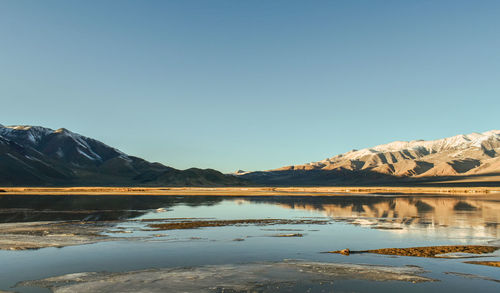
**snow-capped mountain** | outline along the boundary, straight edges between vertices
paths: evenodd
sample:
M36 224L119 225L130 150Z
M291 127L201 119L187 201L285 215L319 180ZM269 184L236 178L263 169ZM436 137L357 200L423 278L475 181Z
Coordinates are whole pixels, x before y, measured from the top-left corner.
M140 185L150 186L173 185L179 186L194 185L233 185L244 184L243 180L226 175L214 170L203 170L194 168L182 171L156 163L151 163L144 160L124 153L97 140L75 133L63 128L55 130L38 126L6 126L0 125L0 185L8 186L49 185L96 185L109 186Z
M275 184L289 184L293 181L308 185L308 183L325 183L330 184L355 182L360 183L394 181L406 178L432 178L438 176L463 176L500 173L500 130L492 130L482 133L475 133L434 140L397 141L386 144L359 150L355 150L320 161L300 165L288 166L268 171L244 173L239 176L262 183ZM308 181L307 176L313 176L315 180Z
M130 161L129 157L121 152L98 141L72 132L63 128L55 130L37 126L9 126L5 127L0 127L0 135L23 146L32 148L52 158L61 160L76 165L99 165L108 160L114 158L118 158Z

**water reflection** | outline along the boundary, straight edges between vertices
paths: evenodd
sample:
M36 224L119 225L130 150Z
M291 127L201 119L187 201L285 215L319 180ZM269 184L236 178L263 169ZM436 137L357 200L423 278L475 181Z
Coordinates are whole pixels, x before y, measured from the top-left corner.
M391 230L397 233L421 232L426 233L453 233L457 237L490 237L497 238L500 234L500 197L496 196L482 197L438 197L424 196L400 197L372 197L355 197L287 198L254 198L248 201L275 204L288 209L301 210L321 213L337 220L374 228Z
M44 221L74 220L117 221L109 222L68 223L86 229L97 229L108 236L122 238L114 240L85 245L66 244L71 246L24 251L0 251L0 290L10 290L19 281L34 280L80 272L115 272L145 270L153 268L170 268L270 262L280 262L286 259L300 259L309 261L333 263L356 263L397 266L417 265L430 272L428 276L442 281L420 285L411 283L406 286L392 283L379 283L349 280L336 282L335 289L340 291L385 292L393 291L418 292L426 291L467 292L478 289L482 292L498 292L498 284L487 280L462 280L455 276L441 273L445 271L474 274L495 278L492 268L462 263L463 260L446 259L398 258L366 254L355 254L348 257L318 252L348 248L358 250L392 247L403 247L458 244L483 244L487 241L499 240L500 196L474 197L438 196L393 196L273 197L137 196L50 196L0 195L0 223ZM153 222L164 223L169 219L189 217L223 220L230 219L306 219L325 216L335 219L324 225L297 224L268 227L253 225L210 227L162 232L143 229ZM29 233L10 233L8 240L4 235L2 240L28 241L32 239L50 241L59 241L53 232L46 238L47 227L43 227L41 235ZM8 226L13 229L34 224L60 227L58 223L24 223L23 225L3 224L2 231ZM278 233L301 233L304 237L270 237ZM59 233L60 239L73 232L80 238L87 235L72 230ZM28 288L21 288L19 292L38 292ZM494 255L486 260L499 260ZM285 229L293 232L279 232Z
M160 208L166 209L181 204L190 206L211 205L215 205L224 199L220 197L181 197L161 196L101 195L97 196L79 195L66 195L62 196L40 195L4 195L0 197L0 223L73 220L98 221L123 220L137 217L145 214L148 210Z
M124 220L139 217L155 209L165 210L181 205L194 207L219 205L222 201L236 201L240 203L256 203L269 204L289 209L305 211L330 217L336 220L373 228L390 230L396 233L453 233L458 237L490 237L497 238L500 234L500 195L480 197L406 196L399 197L357 196L311 197L236 197L180 196L145 196L129 195L117 196L113 195L91 196L72 195L62 196L4 195L0 197L0 223L43 221L78 220L106 221L115 220ZM271 218L276 215L266 215Z

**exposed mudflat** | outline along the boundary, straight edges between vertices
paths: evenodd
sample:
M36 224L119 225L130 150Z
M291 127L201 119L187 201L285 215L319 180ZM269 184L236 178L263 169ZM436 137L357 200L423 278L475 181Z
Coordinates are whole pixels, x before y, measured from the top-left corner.
M131 240L134 238L129 237L123 238L110 236L110 234L129 234L134 232L115 227L117 224L127 222L105 221L59 221L57 222L46 222L4 223L0 224L0 250L22 250L37 249L49 247L60 247L89 244L106 241L125 240ZM258 226L279 225L289 225L312 224L322 225L331 222L327 220L301 219L248 219L226 220L201 220L198 218L174 218L170 219L141 220L145 223L154 222L146 225L147 229L138 229L144 231L184 230L208 227L243 226L254 225ZM296 233L291 234L283 234L271 235L275 237L302 237L304 234ZM158 237L158 234L142 237L145 238ZM132 219L129 223L137 222Z
M297 261L285 261L283 262L269 262L234 265L217 265L186 268L162 269L135 271L120 273L101 273L93 272L70 274L40 280L20 282L19 286L39 286L49 288L57 293L74 292L166 292L220 292L272 292L294 290L298 283L313 286L321 286L325 289L332 288L332 282L336 280L351 279L374 281L397 281L417 283L436 281L430 278L421 276L425 271L418 267L401 267L383 266Z
M212 220L204 221L194 220L176 221L165 223L161 223L149 224L148 226L153 229L158 231L165 230L190 229L205 227L217 227L230 226L253 225L265 226L266 225L282 225L305 224L326 224L330 221L322 220L318 220L302 219L298 220L282 219L238 219L236 220Z
M0 224L0 250L19 250L38 249L48 247L59 247L88 244L104 241L115 240L120 239L101 234L111 225L103 223L95 224L97 223L81 222L72 221L70 222L38 222L16 223L4 223Z
M338 253L346 255L357 253L372 253L388 255L409 256L423 257L444 258L453 257L445 254L461 253L474 255L479 254L491 253L499 249L499 247L492 246L472 245L454 245L452 246L433 246L421 247L399 248L389 248L369 250L357 251L351 251L347 249L343 250L334 251L330 251L330 253Z

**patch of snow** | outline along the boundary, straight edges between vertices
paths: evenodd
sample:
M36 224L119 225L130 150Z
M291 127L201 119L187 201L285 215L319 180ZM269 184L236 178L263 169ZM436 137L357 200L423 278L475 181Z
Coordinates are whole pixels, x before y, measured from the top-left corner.
M94 160L92 161L99 160L95 157L93 157L88 154L84 152L79 148L77 148L78 153L82 155L90 160Z
M133 162L132 161L132 159L128 156L123 153L118 151L119 155L120 153L119 158L120 158L128 162L129 163ZM115 149L114 149L115 151L117 150Z
M46 135L50 134L53 130L51 129L38 126L32 126L18 125L16 126L8 126L0 127L0 134L10 139L21 139L26 140L32 144L38 144L42 138Z
M77 151L83 155L86 156L92 160L102 160L102 157L93 151L89 144L86 142L86 138L76 133L75 133L63 128L62 128L55 131L53 132L55 133L62 134L70 138L77 143L78 146L86 150L87 153L83 152L80 148L77 148Z
M6 153L6 155L22 164L23 165L31 169L33 169L33 167L27 164L15 156L9 153Z
M64 153L62 149L60 148L59 147L56 153L56 155L60 158L64 157L65 154Z
M47 166L51 167L50 165L43 161L31 156L27 155L25 155L26 158L30 160L35 161L44 165Z
M31 133L28 134L28 139L34 143L36 142L35 136Z

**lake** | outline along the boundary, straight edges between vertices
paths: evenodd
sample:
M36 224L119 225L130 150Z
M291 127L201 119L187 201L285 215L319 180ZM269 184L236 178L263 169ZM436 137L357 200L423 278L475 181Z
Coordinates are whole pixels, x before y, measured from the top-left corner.
M98 195L94 196L0 195L0 237L4 238L4 249L0 251L0 290L18 292L89 292L109 289L137 291L135 280L143 277L143 291L242 292L376 292L398 291L413 292L500 292L500 268L466 263L465 261L500 261L500 251L478 255L456 254L441 258L383 255L371 253L334 254L325 252L348 248L353 252L383 248L453 245L481 245L500 246L500 194L466 196L418 195L266 196L225 197L221 196L184 196ZM67 275L84 272L92 274ZM77 243L70 242L79 236ZM129 284L120 289L119 284ZM48 238L56 240L45 243Z

